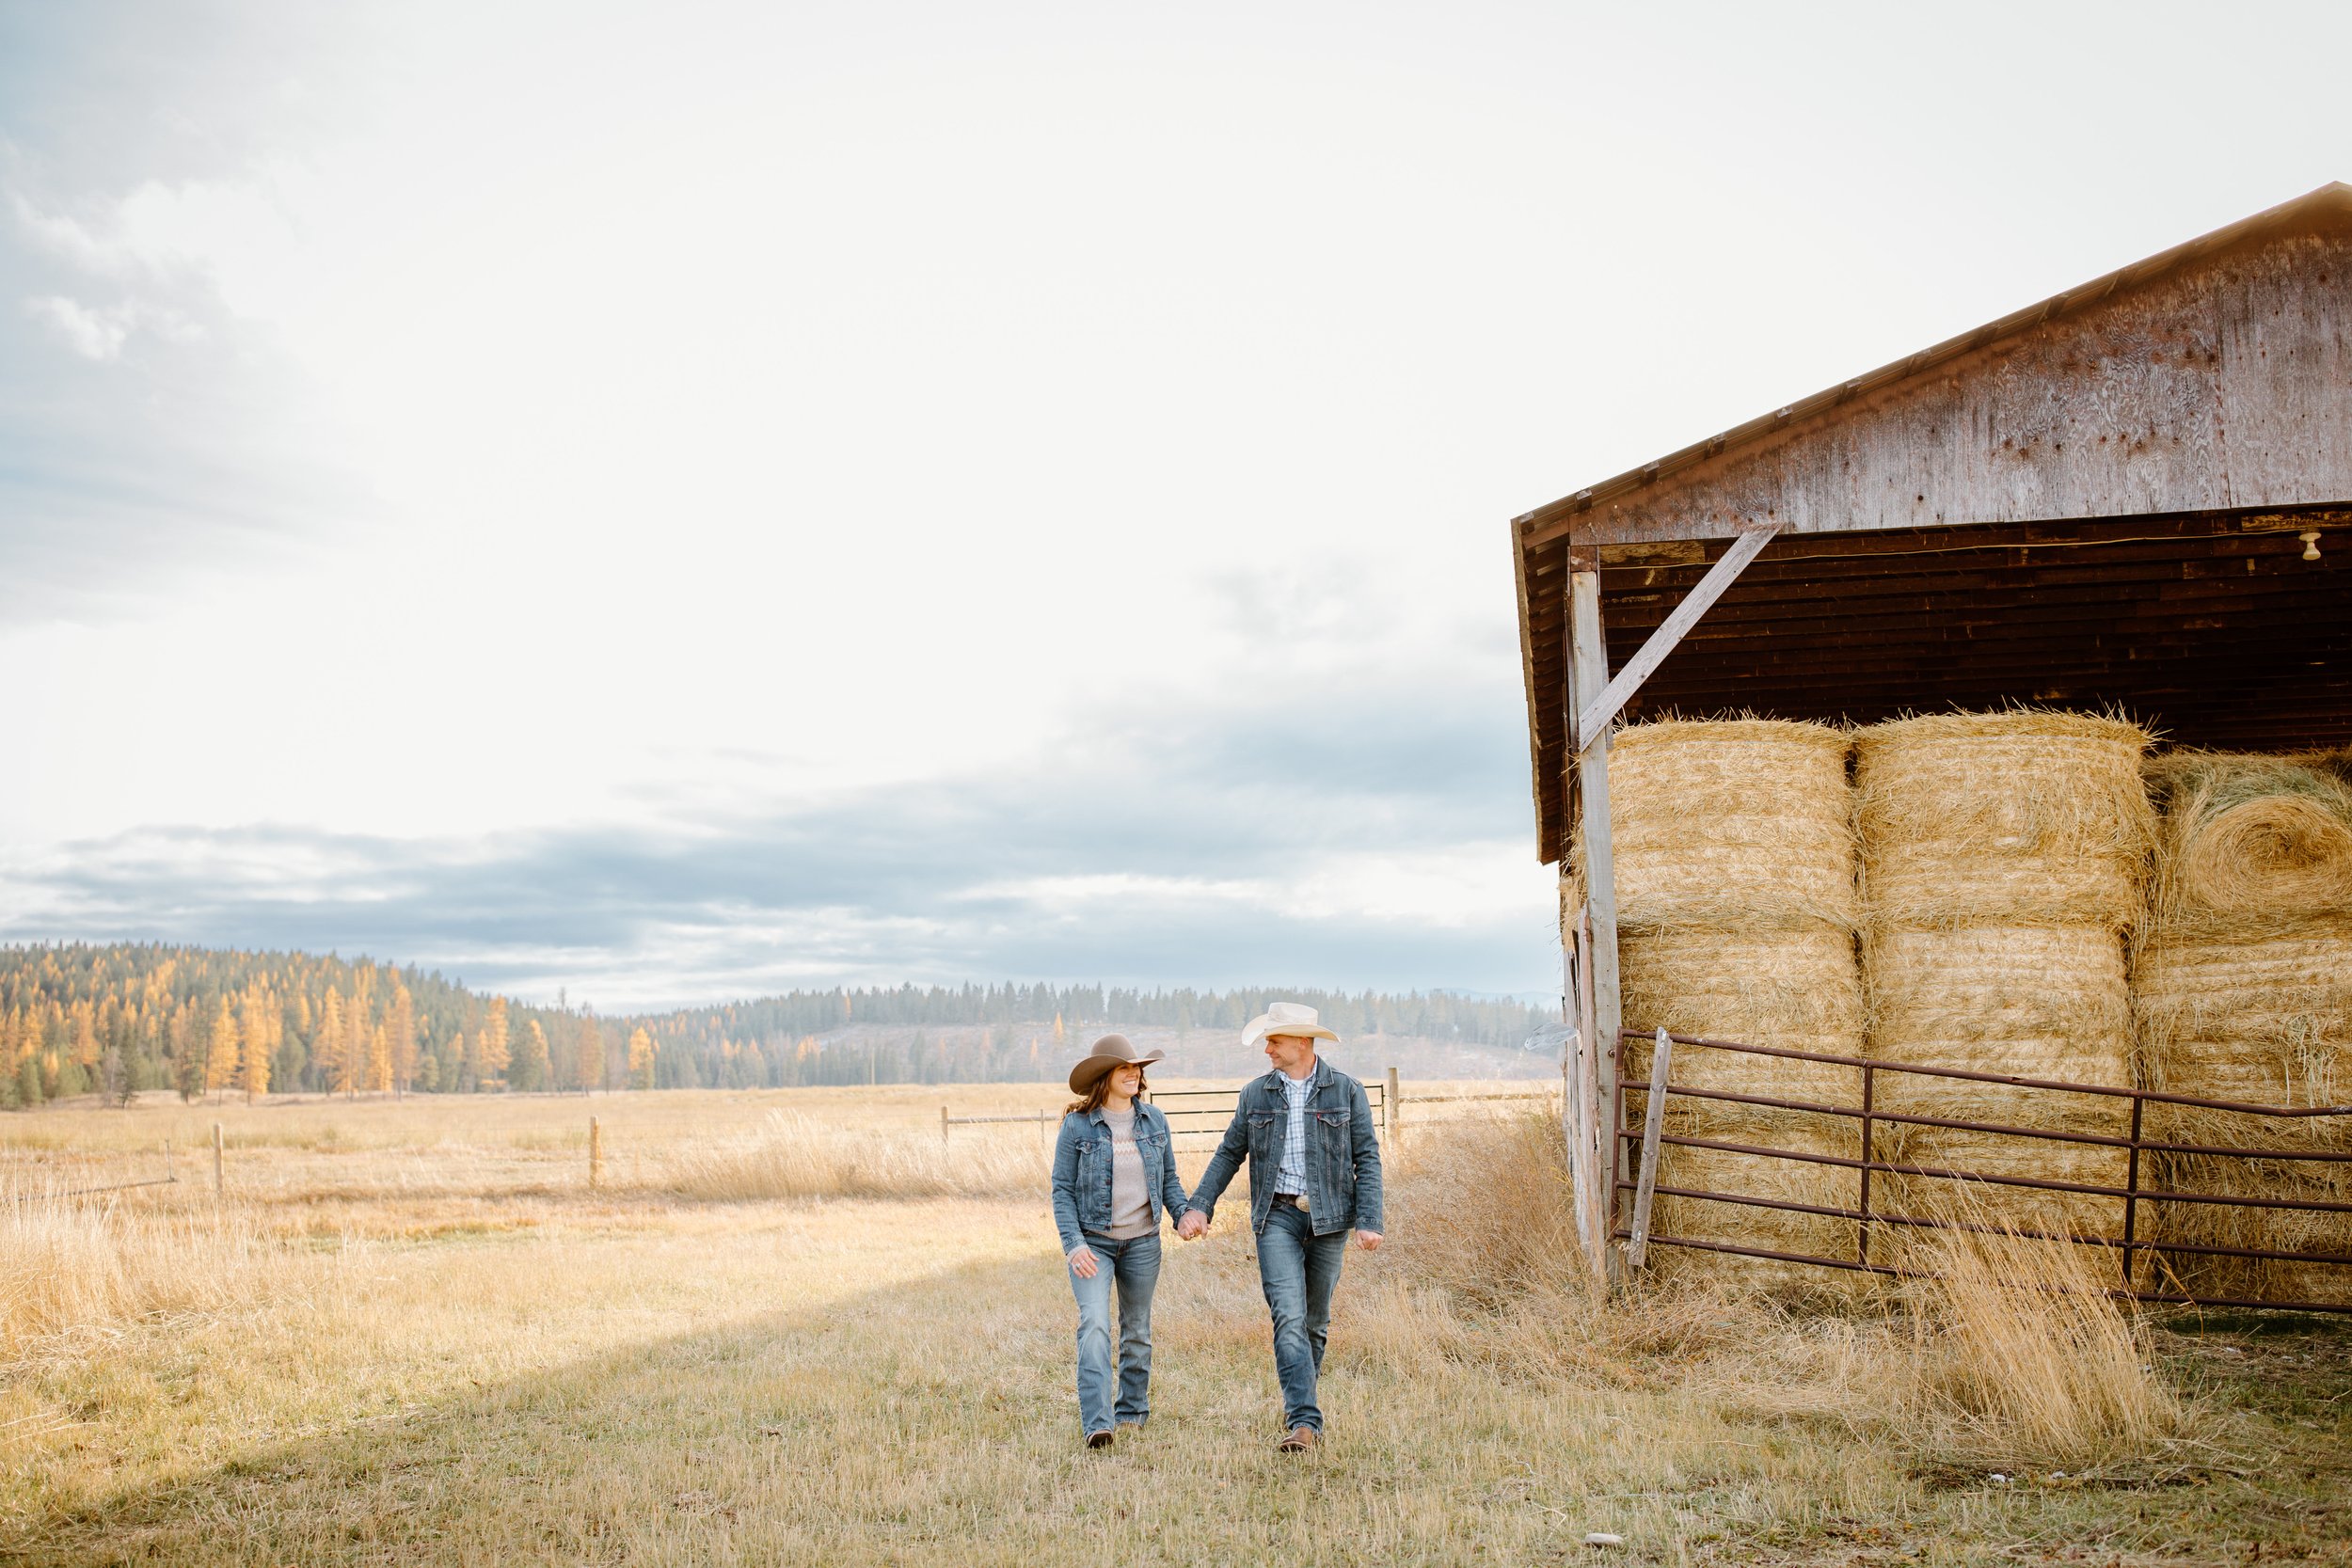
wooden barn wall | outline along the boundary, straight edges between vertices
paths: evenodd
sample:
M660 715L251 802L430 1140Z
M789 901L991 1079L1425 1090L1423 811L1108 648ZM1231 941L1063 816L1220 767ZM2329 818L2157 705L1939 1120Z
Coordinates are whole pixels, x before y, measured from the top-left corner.
M2352 226L2338 225L2247 242L2074 309L1922 374L1796 422L1787 434L1733 449L1572 517L1565 531L1579 545L1719 537L1744 522L1771 519L1803 532L2325 504L2352 499Z

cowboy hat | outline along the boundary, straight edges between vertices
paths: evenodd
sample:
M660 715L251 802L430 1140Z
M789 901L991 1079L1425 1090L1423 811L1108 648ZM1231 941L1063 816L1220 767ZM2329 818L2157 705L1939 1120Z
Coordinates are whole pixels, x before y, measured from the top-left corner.
M1245 1027L1244 1049L1256 1048L1270 1035L1298 1036L1339 1042L1340 1037L1319 1024L1317 1009L1294 1003L1276 1002L1269 1005L1265 1012L1251 1020Z
M1073 1092L1083 1096L1090 1091L1097 1080L1115 1068L1126 1065L1141 1067L1162 1059L1164 1053L1157 1050L1138 1056L1125 1036L1110 1033L1094 1042L1090 1054L1072 1069L1069 1078L1069 1086Z

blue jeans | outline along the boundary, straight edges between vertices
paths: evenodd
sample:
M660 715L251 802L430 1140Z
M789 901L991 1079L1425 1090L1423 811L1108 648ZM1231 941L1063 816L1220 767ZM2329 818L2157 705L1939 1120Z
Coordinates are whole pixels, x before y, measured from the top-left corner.
M1078 1305L1077 1351L1077 1390L1083 1433L1112 1431L1117 1422L1142 1422L1149 1414L1149 1383L1152 1349L1150 1313L1161 1262L1161 1239L1157 1232L1121 1241L1089 1233L1082 1238L1099 1264L1092 1278L1082 1278L1064 1266ZM1116 1281L1119 1299L1118 1354L1114 1371L1110 1296Z
M1257 1246L1263 1290L1272 1316L1274 1354L1285 1408L1284 1430L1304 1426L1322 1432L1324 1418L1316 1402L1317 1379L1327 1338L1330 1299L1342 1271L1349 1232L1343 1230L1320 1236L1313 1234L1309 1213L1283 1202L1271 1206Z

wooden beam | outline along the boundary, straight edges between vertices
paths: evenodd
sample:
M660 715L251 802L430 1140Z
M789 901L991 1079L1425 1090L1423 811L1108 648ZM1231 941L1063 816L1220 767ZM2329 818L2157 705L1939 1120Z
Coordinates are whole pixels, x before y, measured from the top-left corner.
M1661 1026L1655 1037L1636 1193L1626 1258L1629 1270L1645 1267L1659 1162L1672 1043L1666 1029Z
M1615 1047L1622 1020L1607 755L1610 743L1605 727L1575 755L1575 773L1581 797L1575 830L1580 838L1591 931L1590 960L1594 1024L1589 1040L1595 1081L1596 1120L1604 1125L1599 1164L1608 1174L1608 1193L1613 1196L1616 1157L1613 1115L1615 1101ZM1572 573L1570 590L1571 713L1580 698L1597 697L1607 686L1607 657L1600 614L1597 574L1588 569Z
M1590 748L1635 692L1779 530L1775 523L1744 531L1650 636L1633 658L1594 698L1582 704L1576 729L1579 749ZM1596 575L1596 626L1597 622L1597 578Z

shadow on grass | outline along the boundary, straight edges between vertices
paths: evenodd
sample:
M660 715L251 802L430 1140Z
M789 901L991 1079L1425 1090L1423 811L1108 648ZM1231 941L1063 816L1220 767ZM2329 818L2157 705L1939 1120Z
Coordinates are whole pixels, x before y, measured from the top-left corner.
M1266 1449L1273 1376L1261 1325L1254 1345L1232 1319L1179 1324L1162 1308L1152 1430L1105 1455L1081 1450L1072 1383L1070 1294L1047 1254L930 1272L820 1305L648 1341L311 1437L253 1446L230 1462L161 1488L124 1494L78 1515L52 1516L11 1543L0 1534L0 1560L44 1564L668 1562L1057 1561L1075 1526L1107 1527L1154 1556L1162 1508L1201 1517L1188 1489L1206 1474L1311 1495L1344 1471L1283 1466ZM1277 1549L1298 1528L1295 1508L1276 1507L1263 1518L1225 1517L1193 1550L1250 1556Z

